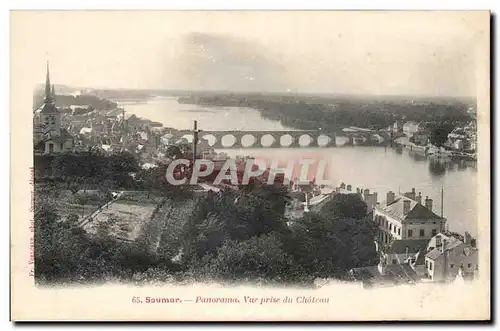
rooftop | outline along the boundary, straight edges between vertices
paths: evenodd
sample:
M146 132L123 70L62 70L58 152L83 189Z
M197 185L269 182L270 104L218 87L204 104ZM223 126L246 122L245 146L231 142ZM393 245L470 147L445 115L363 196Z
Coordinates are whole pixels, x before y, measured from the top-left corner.
M386 253L391 254L399 254L412 253L414 254L418 252L422 249L426 249L429 239L416 239L412 240L406 239L404 240L396 240L392 241L386 251Z
M445 250L448 251L454 249L464 243L455 237L448 237L448 239L445 238L446 242ZM432 250L428 252L425 256L430 259L435 260L437 259L443 254L442 247L437 247Z
M57 108L54 103L44 103L42 107L39 108L39 112L45 114L56 114L59 112Z
M396 195L395 200L389 205L385 202L377 205L376 208L381 211L391 216L396 217L402 220L429 220L427 219L441 220L442 218L421 204L416 201L404 196ZM404 201L406 200L410 201L410 205L409 212L405 214L404 211Z

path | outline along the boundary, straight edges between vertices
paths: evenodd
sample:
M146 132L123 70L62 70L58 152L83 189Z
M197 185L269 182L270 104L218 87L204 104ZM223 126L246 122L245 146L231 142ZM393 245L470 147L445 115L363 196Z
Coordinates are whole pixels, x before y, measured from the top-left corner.
M96 217L106 208L107 208L113 203L119 199L124 192L125 191L120 191L114 198L98 208L94 212L89 215L88 215L81 220L78 225L79 227L83 227L92 220Z

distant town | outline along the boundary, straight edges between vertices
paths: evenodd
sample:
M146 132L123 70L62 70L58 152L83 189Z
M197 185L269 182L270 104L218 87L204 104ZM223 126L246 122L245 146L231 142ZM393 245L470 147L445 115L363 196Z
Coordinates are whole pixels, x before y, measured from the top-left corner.
M227 184L213 185L209 180L194 187L172 187L161 178L165 168L174 160L180 158L222 161L230 157L224 152L218 151L197 127L181 130L129 114L112 99L146 100L155 96L152 92L123 93L95 90L59 91L52 85L48 63L44 91L34 91L33 136L36 191L36 218L39 234L37 278L41 282L76 282L117 279L130 282L182 281L186 278L201 280L207 275L217 280L312 283L316 278L331 278L349 282L359 282L364 286L390 286L431 282L465 281L477 278L479 272L477 242L469 232L457 233L451 230L442 210L436 211L432 200L417 188L407 188L409 192L374 192L361 184L343 183L333 186L317 185L312 181L306 185L298 185L296 178L273 187L262 187L256 182L249 189ZM316 130L327 138L322 146L318 141L316 147L382 146L397 149L408 149L431 158L476 161L477 131L474 105L463 103L441 105L412 100L405 104L420 109L432 108L420 117L400 111L389 112L392 103L372 102L380 112L370 109L348 112L345 99L309 102L310 98L294 99L289 96L215 96L211 94L181 93L177 102L221 106L252 106L261 111L262 116L277 120L297 130ZM61 254L66 249L81 253L77 256ZM342 146L335 141L341 135L348 137ZM58 238L59 242L48 243L47 238ZM308 108L307 118L302 115L304 107ZM241 155L237 160L246 160L249 156Z

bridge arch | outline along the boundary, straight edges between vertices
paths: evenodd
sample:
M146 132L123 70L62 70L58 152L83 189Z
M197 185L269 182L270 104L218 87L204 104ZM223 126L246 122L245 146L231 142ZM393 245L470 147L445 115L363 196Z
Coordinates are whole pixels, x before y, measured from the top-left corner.
M252 134L245 134L241 139L241 141L240 142L243 147L251 147L255 144L257 140L255 136Z
M280 137L280 145L283 147L289 147L293 144L295 139L289 134L285 134Z
M227 148L228 147L232 147L237 141L236 137L232 134L226 134L228 135L224 135L221 139L221 142L222 146Z
M332 141L332 138L326 135L322 134L317 137L317 145L320 147L325 147L329 145Z
M201 136L203 137L202 138L208 141L209 146L214 147L217 142L217 137L215 135L211 134L206 134Z
M260 138L260 142L263 147L269 147L273 145L276 141L275 137L273 135L269 134L265 134Z
M300 147L307 147L311 145L313 141L312 137L308 134L302 134L299 138L299 143Z

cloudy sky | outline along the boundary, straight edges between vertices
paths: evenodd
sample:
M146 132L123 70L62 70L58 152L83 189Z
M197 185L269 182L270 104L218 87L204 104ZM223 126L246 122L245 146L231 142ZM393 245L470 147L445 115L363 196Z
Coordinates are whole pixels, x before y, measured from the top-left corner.
M393 95L449 96L472 96L476 94L475 70L479 48L477 42L480 32L478 20L486 17L481 13L439 12L404 13L400 12L185 12L166 11L120 12L91 11L83 12L56 11L52 12L14 12L11 17L11 55L23 60L25 80L35 83L44 81L46 59L50 60L53 82L75 86L250 91Z

